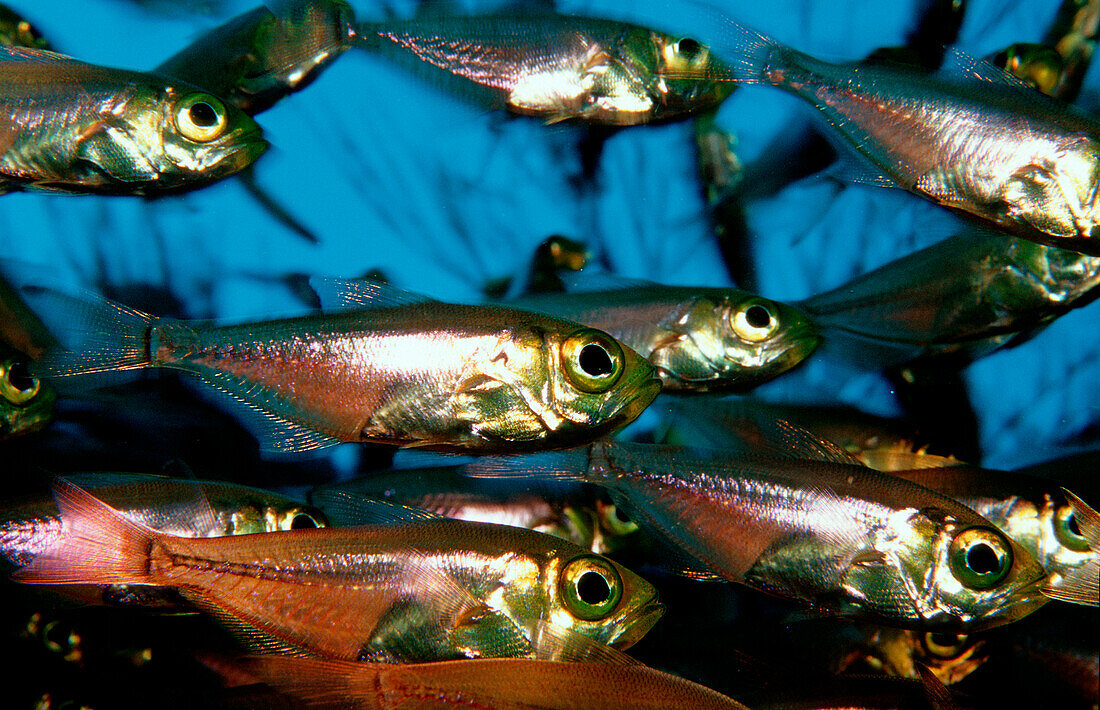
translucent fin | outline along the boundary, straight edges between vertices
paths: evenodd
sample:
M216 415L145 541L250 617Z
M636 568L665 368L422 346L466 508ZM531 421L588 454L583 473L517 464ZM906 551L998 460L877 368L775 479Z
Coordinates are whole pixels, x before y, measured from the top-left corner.
M482 605L471 610L458 620L449 637L456 647L463 649L469 656L485 658L503 658L526 657L536 650L533 646L534 640L528 638L512 619L502 612Z
M521 477L568 481L587 481L587 449L576 449L568 451L558 451L519 456L493 456L481 457L464 466L463 473L469 477L493 479Z
M342 442L335 437L316 431L289 419L256 402L257 397L264 395L254 385L242 381L228 373L205 369L199 376L201 381L213 387L213 391L203 388L203 392L237 415L241 422L257 439L262 451L280 453L294 453L315 450L334 446Z
M1100 552L1100 514L1079 497L1067 489L1063 488L1064 493L1074 509L1076 520L1082 535L1088 541L1091 551Z
M1100 560L1091 559L1056 584L1045 583L1040 591L1049 598L1070 603L1095 607L1100 606Z
M887 472L920 470L955 467L965 467L965 463L953 457L933 455L917 452L902 452L878 450L867 450L858 455L858 459L862 464L879 471Z
M79 297L68 295L46 287L24 286L20 292L47 324L61 343L61 347L48 350L34 365L35 373L55 377L112 372L144 368L152 365L149 352L151 331L157 321L156 317L89 293Z
M614 648L586 637L570 629L557 626L541 618L537 624L533 640L536 659L563 662L593 662L617 665L640 665L639 661Z
M934 710L961 710L960 706L955 701L950 691L926 665L920 662L915 662L914 666L918 673L920 682L930 707Z
M984 59L972 56L954 47L947 47L941 67L937 73L943 78L952 79L963 78L1023 90L1030 94L1036 94L1040 93L1028 82L1000 67Z
M674 33L682 33L708 45L728 73L721 78L741 84L768 83L765 74L777 52L792 51L777 41L737 21L718 8L699 0L692 0L677 7L674 16L670 15L667 22L676 24L661 25L662 30ZM638 24L647 24L644 18L637 18Z
M308 652L285 641L263 631L231 614L199 594L181 590L182 594L194 605L217 620L244 648L253 653L274 654L297 657L308 657Z
M157 508L158 529L172 531L176 535L188 537L209 537L212 531L219 529L218 516L206 495L201 482L167 478L145 474L107 473L86 473L65 476L65 479L83 489L111 487L111 500L125 500L146 501Z
M64 531L57 544L26 567L13 574L13 580L36 584L133 584L150 583L149 552L159 534L144 526L130 521L120 513L77 486L63 479L54 479L54 494L61 513Z
M429 303L435 301L429 297L395 288L385 284L368 280L348 280L332 278L312 277L309 282L319 298L324 309L356 309L389 308L415 304Z
M362 495L330 488L314 490L310 495L311 504L321 509L328 517L332 524L341 527L365 525L384 525L437 519L441 517L427 511L387 501L367 498Z
M70 57L48 50L34 48L14 46L0 46L0 61L21 61L39 63L59 63L63 62L80 63Z
M383 708L383 698L378 697L381 678L387 667L369 664L310 658L291 658L276 656L251 656L242 659L241 664L248 673L252 674L273 687L303 701L307 707L344 708L351 706L367 709Z

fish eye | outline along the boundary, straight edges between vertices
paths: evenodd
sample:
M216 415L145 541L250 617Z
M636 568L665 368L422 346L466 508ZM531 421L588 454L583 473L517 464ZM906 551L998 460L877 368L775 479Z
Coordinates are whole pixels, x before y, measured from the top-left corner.
M639 528L622 509L613 504L602 504L599 509L604 527L610 532L615 535L625 535L633 532Z
M950 545L949 561L953 574L966 587L975 590L986 590L998 585L1007 575L1013 563L1012 551L1006 539L997 531L989 528L973 527L964 530L957 534Z
M326 527L325 521L319 518L319 516L306 512L300 509L289 511L285 519L286 529L292 530L313 529Z
M691 38L682 38L677 44L677 52L689 61L694 60L702 51L703 47L699 42Z
M583 330L569 336L563 344L561 357L566 376L577 389L590 393L603 393L610 389L623 373L625 359L623 351L619 343L605 333L593 330Z
M8 359L0 363L0 394L10 403L18 406L25 405L35 398L41 388L41 383L39 379L31 374L26 363L22 360Z
M754 343L762 342L774 335L779 325L769 304L761 301L751 301L732 312L730 316L730 324L736 336L743 340Z
M926 632L922 638L922 645L928 654L937 658L948 660L956 658L965 651L968 638L967 634L955 634L940 632Z
M1055 512L1053 520L1054 531L1059 542L1067 548L1079 552L1087 552L1091 549L1088 540L1082 535L1072 505L1066 504L1059 507Z
M184 137L193 141L203 143L215 140L224 134L228 126L228 114L224 103L212 95L201 93L193 93L186 96L178 103L175 113L175 120L177 128Z
M601 619L609 615L615 609L622 597L622 580L617 570L609 561L594 555L584 555L573 559L564 566L560 582L562 597L567 609L578 618L591 621Z

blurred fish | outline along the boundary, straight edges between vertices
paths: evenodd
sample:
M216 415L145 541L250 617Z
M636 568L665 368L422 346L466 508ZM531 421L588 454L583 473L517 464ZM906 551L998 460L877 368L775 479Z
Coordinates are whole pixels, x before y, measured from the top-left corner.
M1030 83L1043 93L1068 101L1074 101L1079 94L1084 76L1090 64L1100 29L1100 3L1096 0L1063 0L1041 43L1015 43L996 55L992 61L1016 76Z
M48 42L32 24L19 14L4 4L0 4L0 45L7 46L14 46L48 50L52 49Z
M843 673L862 673L871 670L899 677L919 679L919 667L927 668L943 685L952 685L965 679L989 660L984 641L975 635L895 629L878 626L860 625L863 637L839 669Z
M590 279L568 293L524 296L509 302L516 307L565 318L606 330L655 365L666 390L699 392L712 390L745 391L776 377L803 361L817 346L818 336L812 322L795 308L731 288L678 287L616 279L603 289L599 280Z
M225 177L251 164L267 147L258 126L241 111L210 94L186 84L148 74L91 65L44 50L0 47L0 192L29 189L59 192L147 196L193 189Z
M1038 94L994 66L957 54L952 58L957 66L933 76L889 66L831 64L798 52L737 23L715 10L706 21L722 28L723 38L712 46L739 82L772 85L804 99L821 112L837 140L871 163L878 174L860 176L856 179L899 186L933 202L977 217L1021 238L1100 255L1100 123L1065 104Z
M52 420L56 394L50 386L32 374L28 360L23 356L12 351L0 344L0 440L41 430Z
M54 548L14 575L20 581L43 584L148 584L172 586L229 623L255 647L352 661L405 662L480 657L537 657L570 660L597 656L605 644L626 648L640 639L664 612L651 585L619 565L556 538L517 528L448 520L406 521L396 518L391 524L347 529L302 530L193 540L157 532L131 521L75 485L58 478L54 488L66 533Z
M506 278L486 284L485 293L491 298L513 298L522 294L562 292L566 289L562 279L562 273L580 271L592 258L591 252L584 243L561 235L551 235L537 246L530 262L525 268L523 272L512 278Z
M864 361L886 366L925 357L959 354L971 360L1036 331L1072 309L1091 303L1100 292L1100 258L982 230L959 235L887 264L834 289L802 301L799 306L812 315L826 338L855 349Z
M345 441L428 447L439 450L518 451L578 445L624 426L639 415L661 388L649 363L602 332L557 319L502 308L445 304L374 283L331 280L319 283L323 300L339 301L339 313L221 326L164 320L105 300L86 300L32 287L47 318L55 318L78 335L75 350L49 352L36 366L41 373L56 377L157 367L182 370L198 377L227 396L267 450L290 452L326 447Z
M384 666L319 660L257 656L245 659L245 668L266 682L298 699L306 707L366 708L384 710L461 707L494 708L500 710L618 710L623 709L746 710L742 704L696 683L638 664L576 663L514 659L480 659L452 662Z
M386 500L425 510L442 517L523 527L565 539L598 554L606 554L618 551L634 539L637 525L619 518L616 506L599 499L588 487L518 486L514 482L477 479L463 475L462 465L430 468L398 469L314 488L308 499L327 513L333 494ZM339 521L343 525L356 523Z
M255 8L206 33L193 43L162 63L153 72L175 78L203 88L233 104L251 116L266 110L288 95L306 87L352 44L354 16L352 8L342 0L283 0Z
M816 611L861 618L893 626L931 630L973 631L1020 619L1046 602L1038 588L1046 574L1030 554L973 511L934 491L866 468L808 460L729 456L724 452L694 452L684 449L600 441L581 451L479 460L467 466L472 475L491 477L538 476L603 485L640 525L656 531L683 557L684 574L704 579L725 579L810 605Z
M425 64L478 85L495 102L515 113L542 117L549 123L571 120L613 125L631 125L678 118L719 103L732 91L723 65L698 41L612 20L555 14L547 12L474 16L432 17L411 20L360 24L358 31L363 46L415 66Z

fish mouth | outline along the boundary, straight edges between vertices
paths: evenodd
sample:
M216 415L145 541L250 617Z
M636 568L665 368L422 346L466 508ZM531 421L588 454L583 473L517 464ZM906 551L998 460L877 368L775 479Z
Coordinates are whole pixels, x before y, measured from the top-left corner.
M616 418L624 425L633 421L653 402L661 391L664 382L655 375L646 381L639 384L635 396L619 409Z
M642 639L664 614L665 606L654 597L648 603L644 605L634 617L632 622L610 645L620 650L624 650L632 646Z
M233 141L236 145L234 149L227 151L216 163L218 170L224 174L229 174L238 172L254 162L267 150L270 144L262 135L258 129L242 135L237 140Z

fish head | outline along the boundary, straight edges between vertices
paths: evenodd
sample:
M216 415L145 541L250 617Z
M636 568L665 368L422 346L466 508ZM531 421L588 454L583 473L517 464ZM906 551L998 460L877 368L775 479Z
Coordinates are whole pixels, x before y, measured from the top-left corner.
M697 390L746 390L770 380L797 365L815 349L820 339L810 320L795 308L758 297L729 290L696 297L683 311L661 324L666 332L676 334L656 344L650 355L670 388Z
M1062 56L1055 48L1045 44L1027 43L1014 43L995 56L993 63L1030 84L1043 93L1052 95L1065 71L1065 61Z
M652 31L649 36L655 58L654 73L658 78L656 86L661 107L658 117L668 117L719 104L732 93L736 85L732 80L732 74L707 46L690 37L674 36Z
M287 500L276 499L267 501L236 501L223 511L223 516L226 520L226 529L231 534L251 534L327 527L327 519L322 511ZM217 505L215 501L210 502Z
M602 556L585 552L572 553L567 549L563 549L550 560L545 576L545 593L548 600L548 621L552 626L578 634L592 641L622 649L629 648L643 637L663 614L665 608L659 601L656 589L645 580L624 567Z
M853 564L845 574L844 585L856 595L865 594L865 607L919 629L938 631L974 631L999 625L1022 618L1046 602L1039 588L1046 577L1045 571L1030 553L987 521L963 506L949 512L938 507L899 510L880 533L874 554Z
M1100 558L1097 541L1088 539L1089 530L1082 522L1083 515L1076 505L1087 506L1083 501L1073 503L1060 493L1048 493L1042 506L1035 514L1038 524L1036 547L1039 552L1038 556L1048 573L1047 584L1052 588L1057 588L1076 571L1091 563L1095 565ZM1009 514L1009 525L1013 520L1013 516ZM1008 532L1012 532L1011 527L1005 527Z
M161 172L159 187L163 190L179 190L207 183L238 172L254 162L266 149L268 145L258 124L238 108L203 90L184 85L168 87L161 103L158 119Z
M546 350L550 405L561 419L560 434L574 432L576 444L613 432L634 420L655 399L661 388L661 383L652 364L630 348L623 345L605 332L590 328L579 328L570 332L546 333Z
M42 429L52 418L53 407L56 400L56 394L50 386L32 374L26 361L19 357L13 355L0 359L0 440Z

